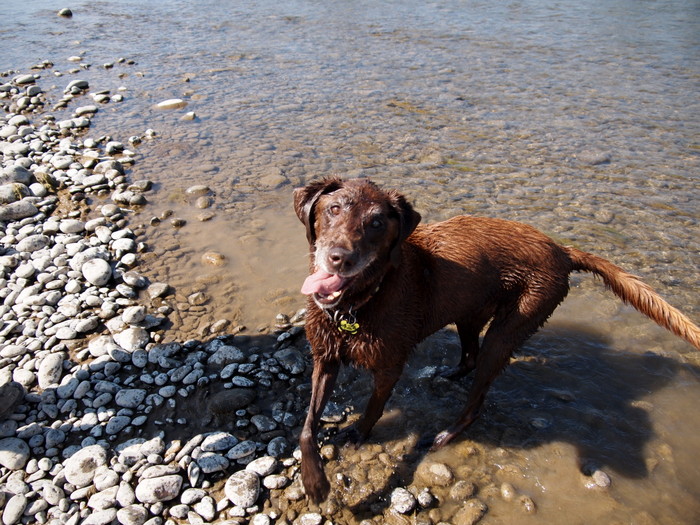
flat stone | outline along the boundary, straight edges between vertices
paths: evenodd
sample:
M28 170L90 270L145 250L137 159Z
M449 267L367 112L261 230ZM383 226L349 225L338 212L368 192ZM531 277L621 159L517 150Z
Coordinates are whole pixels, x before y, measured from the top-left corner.
M148 515L148 511L141 505L133 504L122 508L117 511L117 519L120 524L125 525L142 525L146 522Z
M105 432L109 435L115 435L119 433L131 423L131 418L127 416L121 415L117 415L110 418L105 428Z
M254 460L247 465L245 469L254 473L261 477L265 477L270 475L274 473L278 466L278 462L277 459L271 456L263 456Z
M19 241L16 247L19 252L35 252L44 248L47 247L50 242L49 237L44 235L31 235Z
M208 474L226 470L229 466L229 460L225 457L223 455L211 452L209 452L201 455L196 461L203 473Z
M227 432L215 432L206 436L200 446L203 451L208 452L215 452L223 450L229 450L238 443L238 439L234 436Z
M162 109L179 109L185 107L187 104L187 102L181 99L176 98L172 99L168 99L158 103L155 108Z

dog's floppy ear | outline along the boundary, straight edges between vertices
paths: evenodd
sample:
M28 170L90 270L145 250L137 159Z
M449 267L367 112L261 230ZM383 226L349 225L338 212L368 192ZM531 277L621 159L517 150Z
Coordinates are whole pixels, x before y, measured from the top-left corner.
M314 245L316 238L314 225L315 223L315 207L319 199L322 195L336 190L342 188L342 180L338 177L326 177L326 178L313 182L302 188L295 189L293 193L294 201L294 208L297 215L306 228L307 239L310 245Z
M395 267L399 267L401 256L401 244L408 238L418 225L421 219L421 215L413 209L412 205L406 200L404 196L393 190L388 192L391 205L399 219L399 230L397 238L394 242L390 254L390 262Z

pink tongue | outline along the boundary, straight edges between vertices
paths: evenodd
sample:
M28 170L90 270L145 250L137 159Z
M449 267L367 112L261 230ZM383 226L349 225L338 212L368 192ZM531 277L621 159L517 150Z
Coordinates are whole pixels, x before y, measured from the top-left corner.
M310 295L316 293L324 295L328 295L340 289L344 280L340 276L328 273L322 270L319 270L308 276L304 282L301 291L303 294Z

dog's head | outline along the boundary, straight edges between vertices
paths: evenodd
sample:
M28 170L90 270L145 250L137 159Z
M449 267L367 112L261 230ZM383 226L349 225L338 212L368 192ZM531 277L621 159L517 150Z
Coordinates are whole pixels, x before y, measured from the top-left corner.
M401 256L401 244L415 229L421 218L404 197L395 191L385 191L366 179L356 179L345 181L333 176L294 190L294 206L297 214L306 227L307 238L314 258L314 271L305 282L301 292L312 296L318 305L324 308L331 308L364 292L371 286L375 286L390 266L399 266Z

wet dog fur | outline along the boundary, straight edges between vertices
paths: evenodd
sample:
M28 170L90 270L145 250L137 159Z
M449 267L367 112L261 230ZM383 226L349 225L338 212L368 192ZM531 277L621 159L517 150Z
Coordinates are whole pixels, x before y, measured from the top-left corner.
M450 377L459 377L475 371L466 406L453 425L434 437L433 449L445 446L476 419L490 385L519 346L544 324L569 291L569 274L580 271L596 273L617 296L700 350L700 330L684 315L664 301L650 287L607 260L571 247L562 246L530 226L512 221L466 216L461 216L427 226L419 226L421 217L398 191L382 189L367 179L345 180L331 176L294 191L294 208L305 227L311 253L310 272L304 291L309 295L306 330L313 357L312 394L308 413L300 438L303 484L307 495L316 503L325 500L330 488L318 449L317 435L320 418L332 391L342 363L365 368L373 374L374 388L363 415L348 436L359 443L366 438L379 418L410 353L417 343L447 324L456 323L461 345L461 361ZM480 344L480 333L488 327Z

